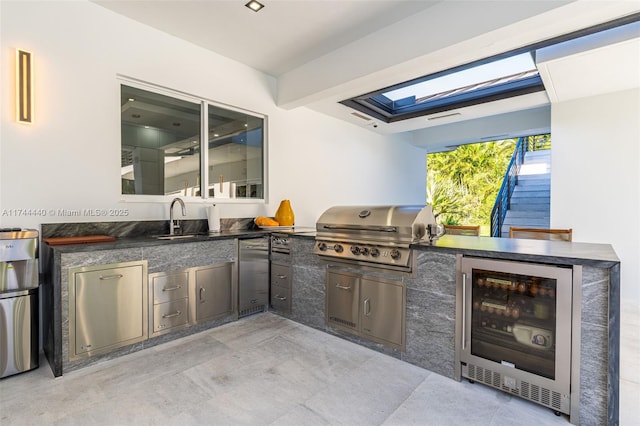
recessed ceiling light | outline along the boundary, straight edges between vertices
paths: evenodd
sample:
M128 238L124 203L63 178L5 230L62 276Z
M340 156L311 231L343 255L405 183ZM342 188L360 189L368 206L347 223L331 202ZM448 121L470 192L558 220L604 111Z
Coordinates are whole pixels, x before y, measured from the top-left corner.
M133 98L128 98L128 101L131 102L135 101L135 99Z
M263 8L265 6L256 0L252 0L247 3L244 5L255 12L257 12Z
M219 137L219 134L218 133L214 133L213 137L214 136L215 137Z

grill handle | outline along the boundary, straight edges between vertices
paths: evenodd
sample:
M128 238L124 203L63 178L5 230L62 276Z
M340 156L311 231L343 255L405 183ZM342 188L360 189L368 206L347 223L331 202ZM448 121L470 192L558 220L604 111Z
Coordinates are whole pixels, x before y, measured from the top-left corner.
M394 226L370 226L348 225L324 225L322 228L332 230L351 230L364 231L387 232L398 232L398 228Z

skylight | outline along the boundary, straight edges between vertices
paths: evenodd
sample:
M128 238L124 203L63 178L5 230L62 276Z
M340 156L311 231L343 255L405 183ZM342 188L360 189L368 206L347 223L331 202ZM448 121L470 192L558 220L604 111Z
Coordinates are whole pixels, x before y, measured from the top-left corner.
M387 90L375 92L340 102L346 105L385 122L391 122L444 111L544 90L542 82L530 52L525 52L505 57L473 64L423 77L419 79L397 85Z
M634 14L616 20L538 42L497 56L428 75L339 102L372 118L388 123L459 109L471 106L529 94L546 90L537 69L534 54L562 46L567 42L585 43L595 38L611 41L623 27L634 27L636 32L640 14Z
M453 92L461 88L474 87L483 83L489 84L493 81L500 81L506 77L515 76L531 71L537 72L536 67L531 55L529 52L487 63L470 68L417 83L383 93L383 95L393 101L395 101L413 96L417 101L424 98L431 98L435 95Z

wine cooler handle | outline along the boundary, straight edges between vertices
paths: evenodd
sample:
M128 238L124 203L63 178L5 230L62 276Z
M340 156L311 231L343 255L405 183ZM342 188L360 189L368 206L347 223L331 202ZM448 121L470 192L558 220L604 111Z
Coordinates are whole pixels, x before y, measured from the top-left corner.
M466 284L467 274L463 272L462 277L462 334L462 349L466 351L466 313L467 309L466 302L467 297L466 294Z

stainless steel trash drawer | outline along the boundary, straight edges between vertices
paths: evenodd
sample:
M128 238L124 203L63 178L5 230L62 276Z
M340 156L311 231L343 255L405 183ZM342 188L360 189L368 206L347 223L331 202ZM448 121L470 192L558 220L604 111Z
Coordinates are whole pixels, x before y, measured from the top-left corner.
M148 313L147 264L145 260L118 264L102 265L69 269L69 359L72 360L101 353L105 353L119 347L145 340L148 335Z

